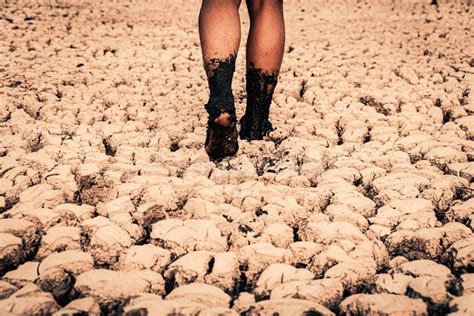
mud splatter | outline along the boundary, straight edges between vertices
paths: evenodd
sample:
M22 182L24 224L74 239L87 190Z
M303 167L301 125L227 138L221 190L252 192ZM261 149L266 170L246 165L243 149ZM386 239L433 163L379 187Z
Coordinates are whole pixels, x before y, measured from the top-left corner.
M232 119L235 119L235 108L232 90L232 81L235 68L236 55L233 54L228 57L223 59L215 58L211 59L205 66L208 79L210 93L210 97L208 102L205 106L210 119L214 119L224 112L229 113Z

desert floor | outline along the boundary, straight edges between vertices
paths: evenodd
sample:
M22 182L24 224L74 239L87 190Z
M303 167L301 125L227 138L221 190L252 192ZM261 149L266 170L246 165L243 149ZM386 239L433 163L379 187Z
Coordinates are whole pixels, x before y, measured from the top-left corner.
M238 155L216 163L209 161L203 147L207 114L203 108L208 96L197 31L198 1L104 1L2 1L0 9L0 314L40 314L84 312L141 315L237 315L297 315L301 314L398 315L474 314L474 41L472 33L474 5L443 0L438 8L425 1L379 1L372 5L358 1L309 1L285 0L287 33L286 52L270 115L275 130L266 141L241 141ZM249 23L246 8L242 3L242 43L233 85L240 118L245 107L245 40Z

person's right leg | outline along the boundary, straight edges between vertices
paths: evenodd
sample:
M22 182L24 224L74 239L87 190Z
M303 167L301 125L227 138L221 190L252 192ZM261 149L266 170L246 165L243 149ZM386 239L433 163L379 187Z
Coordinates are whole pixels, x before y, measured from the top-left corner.
M208 126L205 144L205 148L210 158L215 159L235 154L238 149L235 108L231 85L235 66L235 62L240 42L240 25L239 8L241 0L203 0L199 17L199 30L204 66L208 79L210 94L209 100L205 107L209 115Z
M245 114L241 120L240 136L242 139L253 140L261 139L272 130L272 126L268 119L270 106L272 99L283 57L285 40L285 31L283 11L283 0L247 0L247 4L251 23L250 30L247 42L247 105Z

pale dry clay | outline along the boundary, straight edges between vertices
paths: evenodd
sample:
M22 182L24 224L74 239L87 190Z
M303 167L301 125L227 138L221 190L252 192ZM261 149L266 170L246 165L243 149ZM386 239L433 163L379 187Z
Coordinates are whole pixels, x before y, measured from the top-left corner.
M0 314L51 314L60 315L113 313L163 315L309 314L386 315L473 314L474 276L474 81L473 38L469 33L474 10L466 1L440 1L438 8L427 1L383 1L362 3L350 0L325 1L284 1L287 26L286 54L269 116L275 128L267 141L240 142L239 154L216 163L210 162L203 148L207 116L203 106L208 96L197 31L198 1L149 1L129 2L115 1L33 3L22 1L0 3L0 208ZM244 48L239 54L233 88L240 118L245 107ZM247 35L248 18L242 7L243 40Z

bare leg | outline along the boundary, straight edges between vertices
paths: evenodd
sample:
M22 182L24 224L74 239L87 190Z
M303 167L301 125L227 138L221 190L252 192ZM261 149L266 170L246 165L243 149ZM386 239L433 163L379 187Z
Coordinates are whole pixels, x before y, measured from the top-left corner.
M250 18L250 30L247 42L247 105L245 114L241 120L240 138L250 140L261 139L272 130L272 126L268 119L270 106L272 99L274 89L277 83L278 76L283 57L285 38L285 31L283 11L283 0L247 0L247 4Z
M212 160L235 154L238 149L235 108L232 90L232 80L235 69L235 61L239 47L240 39L240 19L238 10L241 0L203 0L199 17L199 30L204 66L208 79L210 94L209 100L205 107L209 115L208 125L205 146L206 151Z

